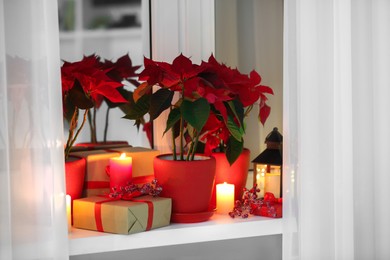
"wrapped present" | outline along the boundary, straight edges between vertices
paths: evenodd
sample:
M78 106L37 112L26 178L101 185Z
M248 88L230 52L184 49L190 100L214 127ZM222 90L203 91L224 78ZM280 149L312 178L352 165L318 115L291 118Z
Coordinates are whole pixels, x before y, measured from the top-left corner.
M133 182L137 184L141 184L151 180L153 173L153 160L155 156L159 154L159 151L141 147L122 147L118 148L115 148L103 150L93 150L72 152L71 155L73 155L86 158L87 163L86 168L86 174L83 193L83 197L93 196L110 193L110 179L106 172L106 167L109 163L110 158L119 156L123 152L132 157L132 170Z
M135 198L132 200L124 200L116 199L100 196L95 196L74 200L73 209L73 227L78 228L92 230L103 232L122 234L129 234L136 233L169 225L171 214L171 198L154 197L148 195Z

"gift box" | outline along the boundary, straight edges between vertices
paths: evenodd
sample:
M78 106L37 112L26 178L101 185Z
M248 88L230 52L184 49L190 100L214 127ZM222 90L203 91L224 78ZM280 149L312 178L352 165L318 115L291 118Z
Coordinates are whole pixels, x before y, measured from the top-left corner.
M92 230L103 232L122 234L129 234L141 232L169 225L171 214L171 198L154 197L148 195L135 198L132 200L118 200L101 196L95 196L79 199L73 201L73 227L78 228Z
M71 155L74 155L86 158L86 173L83 193L83 197L85 197L106 194L110 192L110 180L108 175L106 172L106 166L108 166L110 158L119 156L123 152L132 157L132 170L133 182L136 184L142 184L150 181L152 175L153 177L153 163L154 157L160 153L159 151L141 147L122 147L118 148L114 148L105 150L93 150L72 152ZM143 178L136 178L141 177Z

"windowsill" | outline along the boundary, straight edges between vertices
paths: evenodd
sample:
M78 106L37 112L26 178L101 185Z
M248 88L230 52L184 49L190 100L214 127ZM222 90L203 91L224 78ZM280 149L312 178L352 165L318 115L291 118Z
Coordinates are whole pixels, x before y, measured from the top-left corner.
M128 235L121 235L91 231L73 228L69 236L69 252L70 256L98 253L156 247L196 243L200 242L217 241L232 239L273 235L282 233L282 219L277 219L255 216L251 216L247 219L235 218L234 220L227 215L221 215L215 214L209 221L191 224L172 224L166 227L156 229L146 232Z

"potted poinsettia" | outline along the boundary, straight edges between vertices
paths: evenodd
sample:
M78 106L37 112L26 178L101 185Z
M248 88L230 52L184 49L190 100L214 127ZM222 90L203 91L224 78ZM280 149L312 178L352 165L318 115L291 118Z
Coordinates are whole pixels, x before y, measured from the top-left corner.
M132 91L128 90L132 87L137 87L139 84L136 78L138 75L136 71L141 67L139 66L134 66L128 54L126 54L114 61L96 59L96 67L103 71L105 71L107 76L113 81L114 81L121 85L121 86L115 89L129 102L123 103L112 102L109 98L102 96L97 99L94 107L89 110L87 116L90 133L90 142L86 143L78 143L77 146L87 147L91 148L108 147L127 145L127 141L108 141L107 137L109 122L109 117L110 111L114 108L119 108L125 113L129 111L129 105L132 101ZM103 136L103 141L98 140L97 134L98 132L98 127L96 121L97 111L100 110L103 103L107 104ZM146 122L140 121L137 125L138 128Z
M202 139L205 148L204 152L207 154L212 154L216 159L217 164L215 181L218 183L227 182L235 185L235 199L241 199L246 183L250 161L250 150L244 148L245 123L245 119L249 114L256 103L259 107L259 121L264 125L270 113L270 108L267 104L267 94L273 94L272 89L267 86L261 85L261 76L254 70L247 75L218 62L212 55L207 62L208 66L204 77L214 88L227 94L231 98L216 106L204 128L206 133ZM212 205L215 205L215 187L212 198Z
M113 80L107 75L108 71L101 68L99 57L95 55L84 57L81 61L73 62L64 62L61 69L63 108L64 116L69 119L69 131L67 141L64 149L65 159L65 165L67 188L67 193L71 195L72 199L80 197L84 180L85 169L85 160L69 156L71 149L85 124L88 112L100 103L103 98L106 98L112 102L117 103L127 103L127 100L121 95L117 89L123 84ZM83 111L82 120L81 124L78 123L80 111Z
M254 71L249 77L218 63L212 55L207 62L203 62L199 65L195 64L187 57L181 54L172 63L160 62L145 58L144 63L145 69L140 73L139 80L143 83L135 90L133 95L135 103L132 114L125 116L130 119L135 119L149 113L150 119L155 120L164 110L170 110L164 133L171 132L173 143L172 160L163 160L167 155L158 156L155 161L155 171L156 177L164 187L163 196L173 197L173 218L181 216L185 213L191 213L207 212L213 185L215 170L215 158L210 156L208 160L196 160L199 143L206 142L205 154L208 155L223 142L226 152L232 163L237 159L243 148L244 121L244 108L249 106L259 99L262 98L261 117L266 118L269 110L265 103L266 99L265 94L272 93L272 89L260 85L260 76ZM211 165L206 166L207 169L200 169L198 165L193 166L187 165L189 161L199 162L212 161ZM200 196L205 197L206 204L198 207L192 207ZM209 188L202 190L194 183L210 184ZM212 170L211 177L207 179L202 177L207 170ZM161 172L161 167L168 163L168 168L166 172ZM156 85L160 87L156 92L152 93L151 88ZM192 180L185 179L191 172L194 176ZM178 201L184 198L188 199L179 205ZM182 172L175 172L173 176L169 176L179 168ZM174 101L175 92L178 96L178 100ZM177 152L175 140L179 142ZM170 192L171 188L175 188L178 190Z

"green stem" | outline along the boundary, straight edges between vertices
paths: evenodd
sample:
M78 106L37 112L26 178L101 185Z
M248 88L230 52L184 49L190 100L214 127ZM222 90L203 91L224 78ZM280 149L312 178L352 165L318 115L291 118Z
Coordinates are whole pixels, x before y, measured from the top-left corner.
M180 113L180 160L184 160L184 146L183 142L184 130L184 121L183 116L181 110ZM184 100L184 84L182 84L182 91L181 95Z
M194 144L195 143L191 142L190 148L189 148L187 156L186 161L190 161L192 157L193 156L191 156L193 152Z
M194 158L196 151L200 135L200 133L196 133L195 144L194 142L193 150L191 156L191 162L192 160L193 162Z
M103 139L105 143L107 141L108 125L108 121L109 117L110 107L107 107L105 122L104 134L104 138Z
M248 106L244 114L244 117L247 117L251 111L253 107L253 105L249 105L251 106Z
M96 114L97 110L94 106L93 111L93 116L92 120L93 118L92 124L93 122L93 135L90 137L94 138L92 140L93 143L97 143L97 139L96 124Z
M72 117L71 130L70 128L68 141L65 150L65 159L67 159L69 155L70 151L76 140L78 136L85 124L87 117L87 116L89 109L86 109L84 113L82 124L80 126L77 130L73 138L74 129L77 127L78 115L78 109L76 108L75 112ZM74 122L75 124L76 125L72 125Z
M171 129L172 139L172 143L173 155L173 159L176 161L177 160L176 147L175 139L174 126ZM172 112L172 107L170 109Z
M93 140L93 136L92 138L93 134L94 130L93 130L92 115L90 110L88 110L88 120L90 131L90 141L92 144Z
M77 127L78 119L78 110L76 107L75 109L71 119L70 124L69 130L68 137L64 152L65 154L65 160L68 159L69 154L71 147L71 142L73 138L75 128Z

